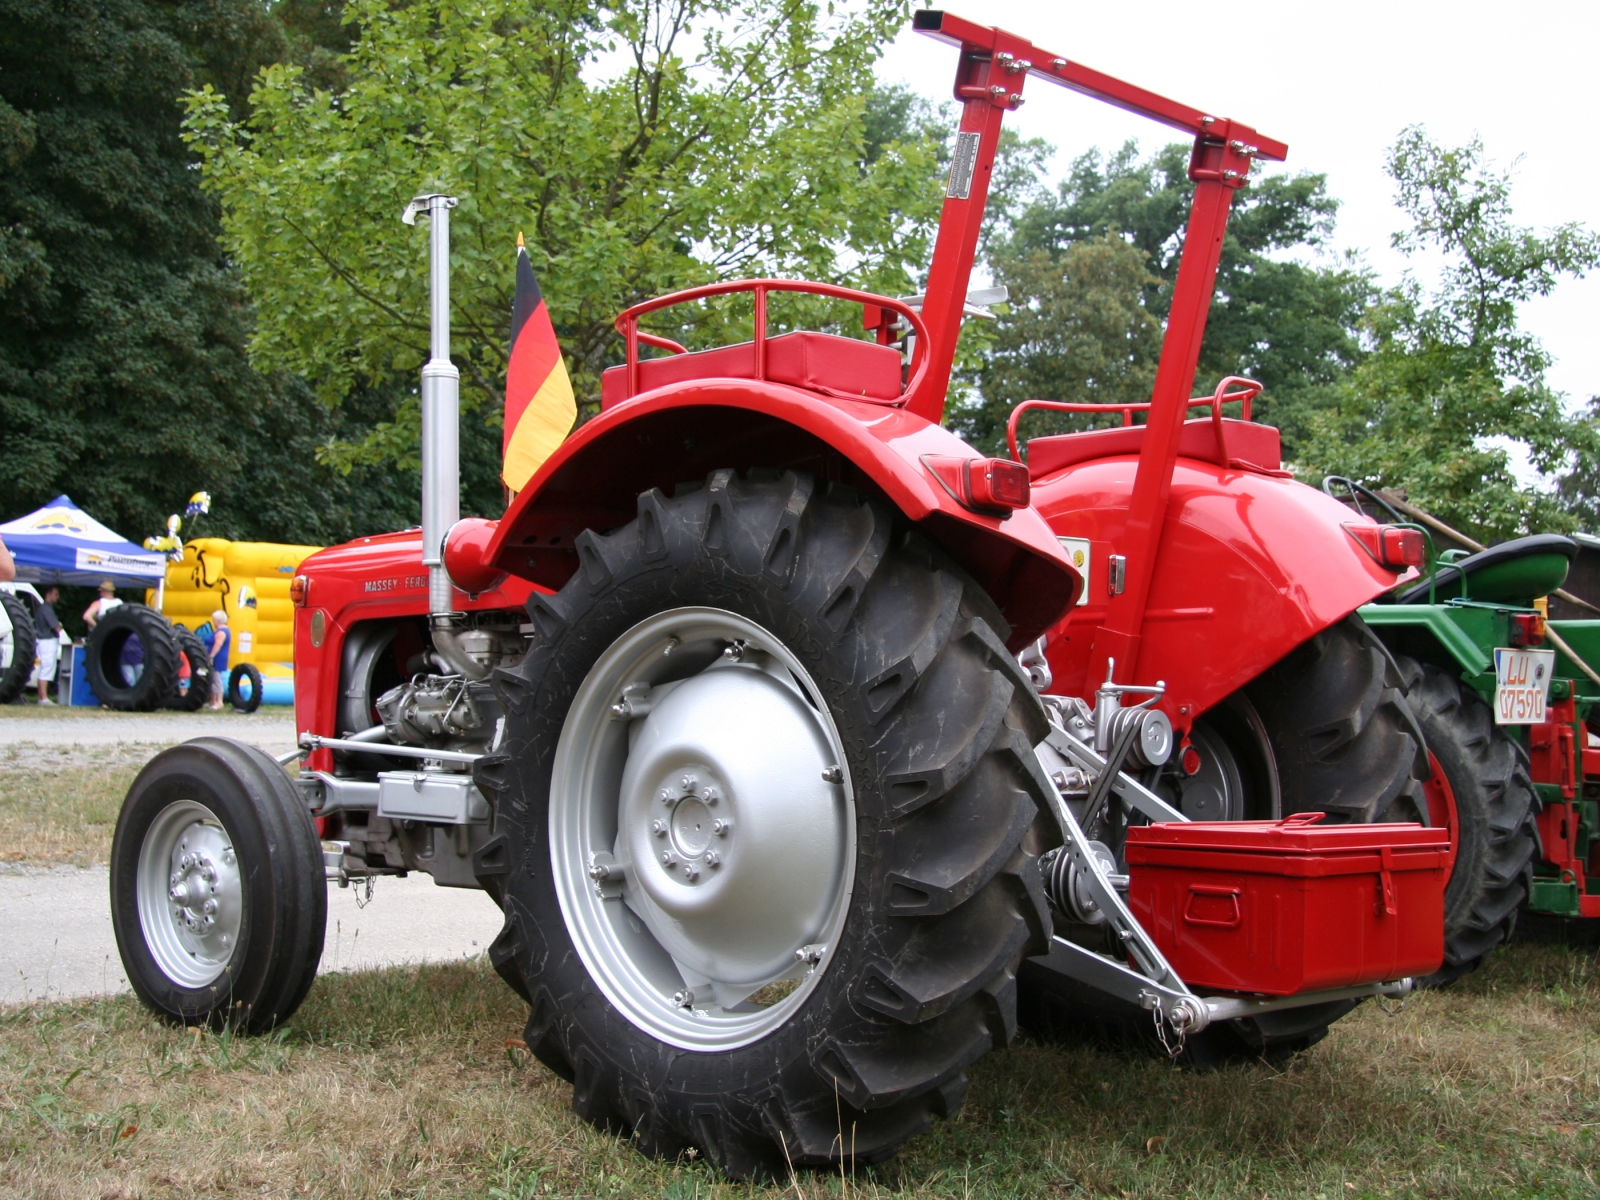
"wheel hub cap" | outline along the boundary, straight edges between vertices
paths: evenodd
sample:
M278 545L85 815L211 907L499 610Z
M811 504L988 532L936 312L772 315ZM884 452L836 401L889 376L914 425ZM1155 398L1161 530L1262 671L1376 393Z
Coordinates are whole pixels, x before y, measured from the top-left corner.
M840 741L820 695L800 664L770 633L734 614L712 609L677 609L650 619L622 636L595 664L569 711L555 763L551 811L552 859L563 912L583 960L609 998L638 1026L689 1050L727 1048L754 1040L786 1020L816 980L844 919L853 871L854 817ZM794 985L787 996L764 1005L758 995L771 984Z
M146 943L161 970L179 986L199 989L219 978L236 951L244 910L242 878L231 839L211 810L194 801L179 801L167 806L152 822L141 847L135 896Z

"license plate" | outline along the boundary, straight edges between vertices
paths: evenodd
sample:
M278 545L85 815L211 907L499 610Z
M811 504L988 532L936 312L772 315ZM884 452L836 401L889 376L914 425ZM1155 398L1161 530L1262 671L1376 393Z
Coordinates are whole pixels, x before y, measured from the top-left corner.
M1522 725L1543 723L1546 719L1547 703L1555 657L1553 650L1541 650L1498 648L1494 650L1497 679L1495 698L1495 720L1498 725Z

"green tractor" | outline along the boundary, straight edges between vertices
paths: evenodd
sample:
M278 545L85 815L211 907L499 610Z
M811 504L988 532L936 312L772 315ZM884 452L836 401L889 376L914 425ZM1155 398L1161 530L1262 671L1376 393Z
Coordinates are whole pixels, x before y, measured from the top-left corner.
M1411 506L1334 475L1323 486L1360 512L1378 508L1386 520L1420 530L1430 544L1426 575L1360 611L1396 660L1435 769L1426 786L1431 820L1451 829L1451 875L1446 894L1446 960L1431 982L1446 983L1470 971L1513 932L1520 908L1565 917L1600 917L1600 861L1591 863L1591 842L1600 846L1600 750L1589 750L1588 715L1600 702L1600 678L1588 664L1600 662L1600 620L1547 620L1544 599L1559 590L1580 547L1571 538L1538 534L1479 549L1434 551L1434 530L1474 544Z

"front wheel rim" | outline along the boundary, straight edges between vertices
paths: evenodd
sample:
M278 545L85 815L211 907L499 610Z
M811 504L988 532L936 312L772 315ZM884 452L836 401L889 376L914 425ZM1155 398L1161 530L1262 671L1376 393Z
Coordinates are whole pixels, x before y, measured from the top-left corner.
M181 800L168 804L152 821L141 844L136 880L136 904L145 942L159 969L178 986L190 989L208 987L224 973L237 950L245 903L242 875L232 839L213 810L194 800Z
M758 1040L790 1021L820 981L842 931L854 882L855 824L853 791L840 737L820 690L797 658L769 630L726 610L686 606L649 617L616 640L592 667L569 708L554 761L550 813L553 878L568 930L590 974L614 1006L635 1026L668 1043L692 1051L726 1051Z

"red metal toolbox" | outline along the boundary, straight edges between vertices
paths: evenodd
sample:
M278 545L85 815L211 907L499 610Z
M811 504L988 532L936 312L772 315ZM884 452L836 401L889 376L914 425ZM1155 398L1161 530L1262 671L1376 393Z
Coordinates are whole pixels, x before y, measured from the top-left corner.
M1443 961L1443 898L1448 872L1448 832L1411 823L1325 825L1321 813L1306 813L1281 821L1162 823L1128 829L1129 907L1190 988L1283 995L1430 974Z

